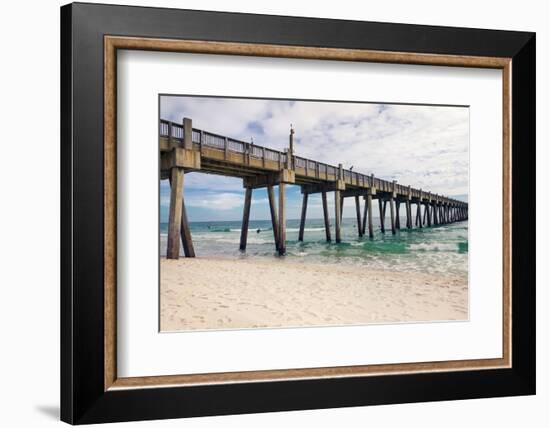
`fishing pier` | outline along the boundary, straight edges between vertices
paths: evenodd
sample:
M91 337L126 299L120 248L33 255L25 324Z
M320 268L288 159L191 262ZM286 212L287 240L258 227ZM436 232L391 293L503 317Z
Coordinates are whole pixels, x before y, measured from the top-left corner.
M430 227L468 219L468 203L390 181L346 169L340 164L336 166L297 156L294 152L294 131L290 130L289 147L284 152L194 128L191 119L185 117L181 124L160 119L159 125L160 155L160 178L170 180L170 197L167 251L167 258L175 259L179 258L181 244L186 257L195 257L191 234L184 201L184 177L187 172L200 172L242 178L245 191L240 243L240 250L246 250L252 193L254 189L266 189L269 202L275 249L283 256L286 252L286 185L300 185L303 198L298 240L303 241L309 194L321 193L326 241L333 241L326 193L334 193L334 242L341 243L341 229L344 200L349 197L355 201L358 236L373 236L373 200L378 201L381 233L390 232L394 234L401 228ZM400 225L400 209L405 209L406 225ZM389 204L390 223L386 225L386 211ZM275 199L274 186L279 187L278 200ZM416 214L413 219L412 206L416 206Z

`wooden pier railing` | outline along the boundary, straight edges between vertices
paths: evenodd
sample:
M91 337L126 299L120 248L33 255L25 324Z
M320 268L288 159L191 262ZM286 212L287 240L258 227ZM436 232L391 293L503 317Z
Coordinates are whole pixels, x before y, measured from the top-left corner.
M401 204L405 204L406 226L410 230L413 226L411 205L417 205L415 227L438 225L467 220L468 204L458 200L376 177L343 168L341 163L337 166L294 155L294 130L289 135L289 147L284 152L199 129L193 128L191 119L185 118L181 124L160 119L159 132L161 163L161 178L170 178L171 188L167 257L178 259L181 235L185 256L192 257L194 253L183 197L184 173L195 171L242 178L246 189L244 202L243 223L240 246L241 250L246 250L247 233L252 189L267 188L274 234L275 247L281 255L286 253L285 186L289 184L301 185L303 200L299 239L303 240L308 197L311 193L321 193L327 241L331 241L330 224L326 199L326 192L335 192L335 241L341 242L341 220L344 198L352 196L355 200L359 236L365 236L368 222L368 235L373 238L372 199L378 199L380 218L380 231L385 234L386 209L389 202L391 230L394 234L401 228L399 212ZM277 211L273 189L275 185L279 186L279 202ZM361 196L366 202L362 213L360 203Z

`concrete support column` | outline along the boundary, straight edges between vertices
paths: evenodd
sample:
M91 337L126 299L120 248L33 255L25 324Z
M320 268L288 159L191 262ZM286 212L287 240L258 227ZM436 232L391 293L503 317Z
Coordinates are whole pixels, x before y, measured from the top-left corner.
M325 191L323 191L322 194L323 213L324 217L325 231L327 243L331 241L330 220L328 209L327 196Z
M267 190L270 209L271 219L275 245L276 250L278 250L279 242L278 234L279 232L278 218L273 186L267 186Z
M304 193L303 195L303 199L301 215L300 227L299 231L299 235L298 239L299 241L303 241L304 237L304 233L306 217L307 210L308 194L309 193Z
M167 250L166 257L169 259L178 259L180 250L180 237L182 214L183 188L184 180L184 173L183 168L172 168L170 174L170 188L171 186L170 198L168 231L167 244Z
M373 238L373 231L372 212L372 194L369 192L367 196L368 217L369 238Z
M411 207L410 200L407 199L406 204L406 208L407 224L407 228L410 229L412 228Z
M357 221L358 236L361 237L363 236L362 224L361 219L361 212L359 196L355 196L356 213Z
M242 252L246 250L249 222L251 202L252 192L252 188L246 188L245 195L245 199L243 212L243 216L241 228L240 244L239 248Z
M396 208L396 216L395 225L397 230L400 230L400 202L397 200L395 200Z
M278 235L279 239L279 243L278 250L280 255L286 255L286 183L282 182L279 185L279 231Z
M391 226L392 234L396 234L395 215L394 203L394 199L392 196L389 201L390 206Z
M340 243L341 241L341 228L342 210L341 206L342 202L341 191L336 189L335 194L335 239L336 243Z
M381 232L384 233L385 233L385 213L383 207L383 202L381 198L379 196L378 201L379 206L380 224Z

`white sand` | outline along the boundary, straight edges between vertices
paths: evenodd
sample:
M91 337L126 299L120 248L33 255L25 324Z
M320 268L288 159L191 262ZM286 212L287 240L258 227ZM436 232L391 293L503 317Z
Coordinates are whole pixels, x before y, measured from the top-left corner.
M169 260L162 258L161 263L161 331L269 327L289 327L425 321L464 320L468 318L468 286L466 277L438 276L414 273L362 270L358 267L335 265L321 265L293 263L283 259L263 260L189 259Z

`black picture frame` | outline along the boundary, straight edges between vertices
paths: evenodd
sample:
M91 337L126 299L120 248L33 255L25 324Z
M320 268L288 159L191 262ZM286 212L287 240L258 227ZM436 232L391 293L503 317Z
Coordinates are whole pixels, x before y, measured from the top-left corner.
M535 150L535 33L306 18L216 12L74 3L61 7L61 420L76 424L308 409L535 394L535 227ZM104 39L107 35L360 49L437 54L502 57L512 58L512 204L512 212L512 367L504 369L422 373L357 377L119 390L104 390L104 244L104 187L103 116Z

